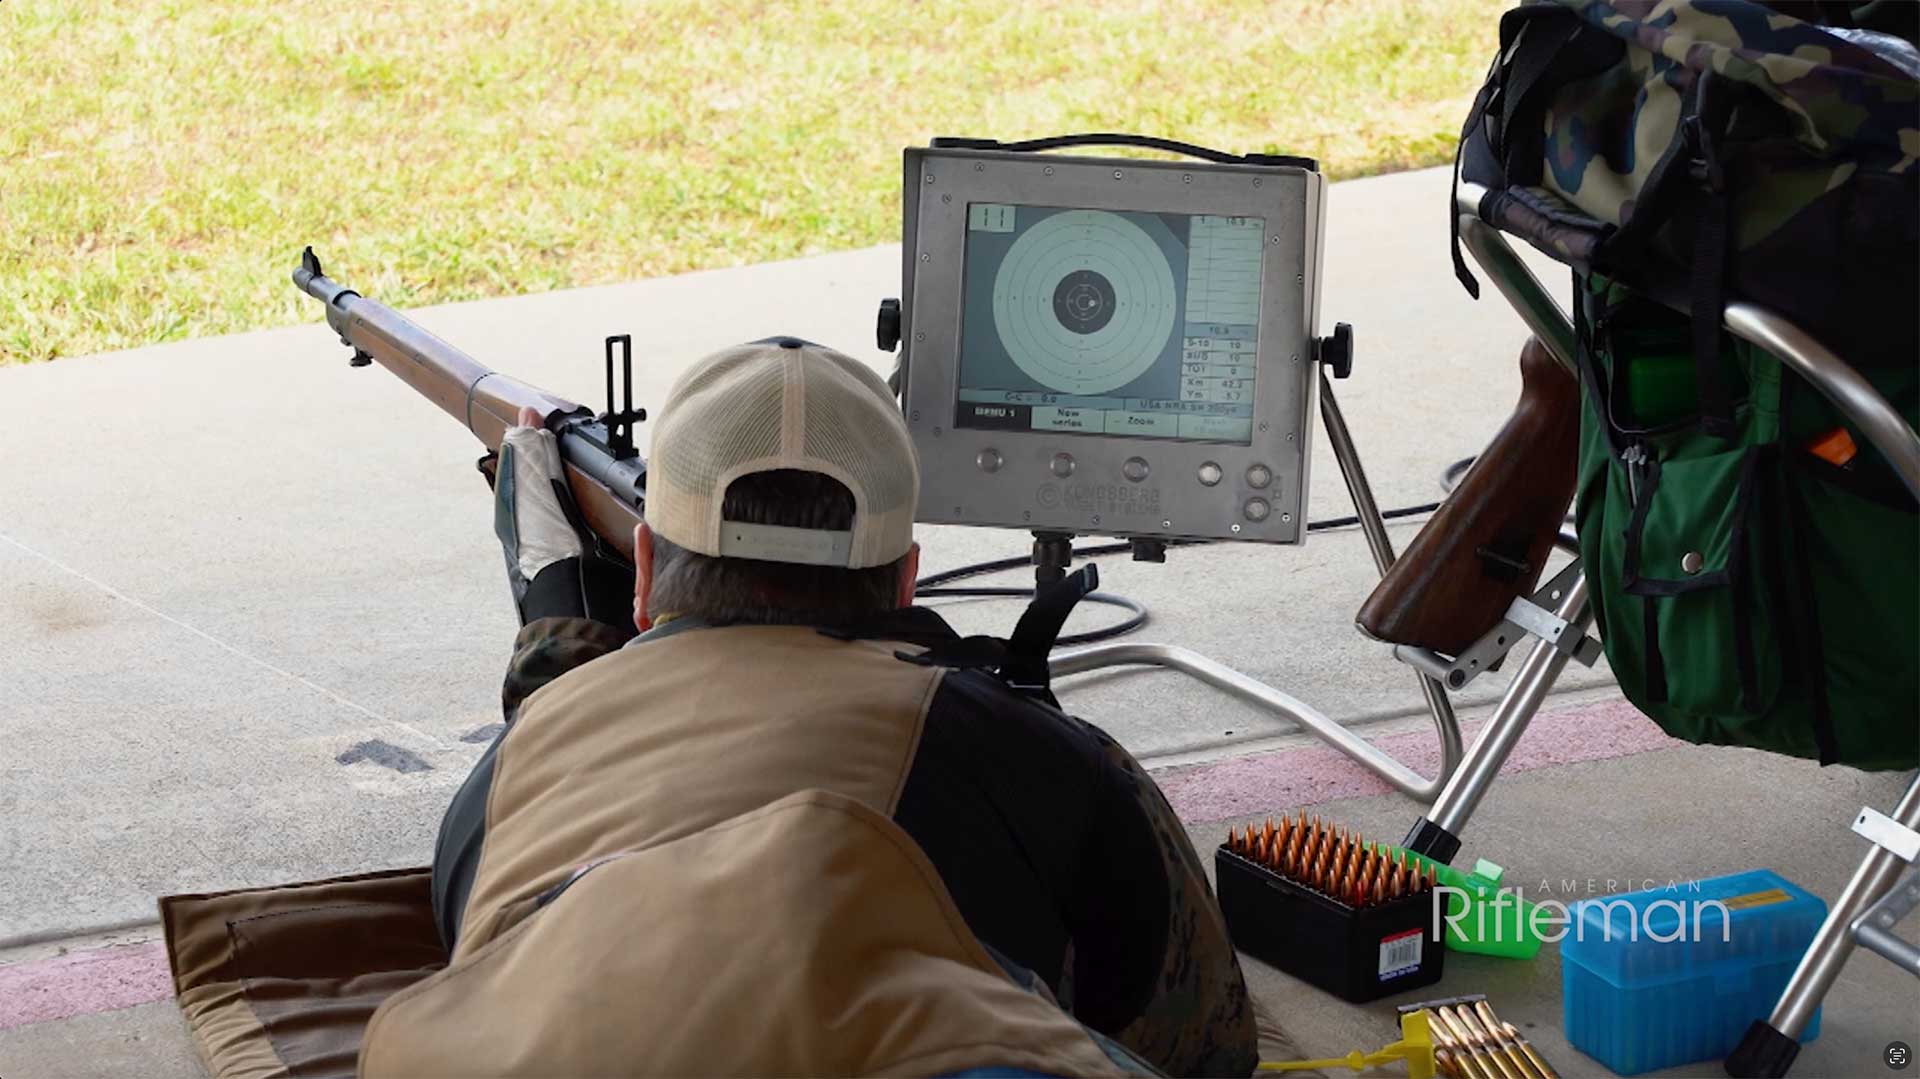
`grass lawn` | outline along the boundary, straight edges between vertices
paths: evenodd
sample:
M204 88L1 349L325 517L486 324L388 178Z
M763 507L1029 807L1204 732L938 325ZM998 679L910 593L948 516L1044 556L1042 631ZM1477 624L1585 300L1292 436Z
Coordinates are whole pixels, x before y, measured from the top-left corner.
M699 0L367 0L346 4L220 0L15 0L0 12L0 365L317 319L317 309L287 282L301 245L312 242L346 280L396 307L537 291L805 255L898 239L899 150L941 133L1016 138L1083 130L1138 130L1242 151L1263 149L1314 155L1334 178L1442 162L1493 49L1501 0L1071 0Z

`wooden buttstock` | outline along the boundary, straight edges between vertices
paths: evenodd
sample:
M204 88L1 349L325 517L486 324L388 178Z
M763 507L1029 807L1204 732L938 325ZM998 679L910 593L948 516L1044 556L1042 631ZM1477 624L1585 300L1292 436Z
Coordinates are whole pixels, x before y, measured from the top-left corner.
M1456 657L1498 623L1515 597L1530 593L1539 580L1574 492L1579 426L1578 382L1533 338L1521 351L1522 392L1514 411L1451 494L1388 571L1358 612L1355 623L1365 634L1382 641L1426 648Z

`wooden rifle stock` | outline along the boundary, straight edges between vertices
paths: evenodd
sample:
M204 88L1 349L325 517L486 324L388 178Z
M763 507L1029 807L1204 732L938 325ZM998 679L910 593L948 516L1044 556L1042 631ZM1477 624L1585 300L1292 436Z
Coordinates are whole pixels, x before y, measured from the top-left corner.
M387 306L368 299L325 277L310 246L293 274L294 284L324 304L327 321L353 351L355 367L376 362L468 428L489 451L496 451L523 407L532 408L559 438L565 477L585 524L605 543L607 550L632 563L634 526L643 519L645 465L637 454L619 449L605 417L595 418L588 408L490 369Z
M1578 384L1537 339L1529 339L1521 353L1522 392L1514 411L1444 503L1395 562L1361 608L1355 620L1362 632L1380 641L1426 648L1456 657L1501 621L1513 598L1530 593L1538 581L1560 529L1575 483L1580 404Z

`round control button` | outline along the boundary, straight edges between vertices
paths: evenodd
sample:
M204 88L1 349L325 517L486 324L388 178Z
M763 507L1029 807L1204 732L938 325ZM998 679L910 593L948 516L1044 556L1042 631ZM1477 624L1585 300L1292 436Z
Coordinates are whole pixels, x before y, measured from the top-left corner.
M1262 464L1254 464L1247 469L1246 478L1248 484L1255 489L1265 489L1272 482L1273 476L1271 469Z
M987 448L980 451L976 457L976 466L984 472L991 473L997 472L1002 466L1004 461L1000 453L992 448Z
M1268 502L1261 498L1251 498L1244 504L1243 511L1247 519L1257 522L1264 520L1270 515L1271 508Z
M1209 461L1202 464L1198 471L1197 477L1200 483L1209 487L1217 485L1223 477L1223 471L1217 463Z
M1151 472L1147 461L1139 457L1133 457L1128 459L1123 463L1122 470L1124 477L1130 481L1138 483L1145 480Z
M1070 477L1075 469L1075 460L1070 454L1058 453L1053 456L1050 465L1050 470L1056 476L1062 478Z

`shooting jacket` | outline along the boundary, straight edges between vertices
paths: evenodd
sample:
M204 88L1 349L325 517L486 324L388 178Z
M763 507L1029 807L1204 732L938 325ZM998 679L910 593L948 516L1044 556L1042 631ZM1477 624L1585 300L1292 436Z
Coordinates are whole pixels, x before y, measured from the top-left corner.
M363 1076L550 1074L934 1074L974 1067L1009 1066L1062 1075L1120 1074L1120 1066L1050 999L1021 988L976 940L927 857L892 820L943 672L897 659L898 643L836 640L804 627L741 626L683 632L603 655L531 696L494 754L483 842L449 968L386 1001L369 1025L360 1062Z
M666 627L636 641L586 618L541 618L519 631L503 688L506 724L447 811L432 867L162 899L161 911L180 1009L211 1074L238 1079L366 1074L721 1072L934 1072L972 1054L1056 1073L1102 1072L1123 1056L1102 1034L1168 1074L1247 1075L1255 1059L1255 1018L1223 922L1184 828L1139 764L1101 731L973 670L917 667L894 656L964 644L933 613L901 611L900 640L838 641L803 630ZM622 1060L579 1056L596 1045L636 1051ZM1090 1035L1045 1003L1050 993Z

